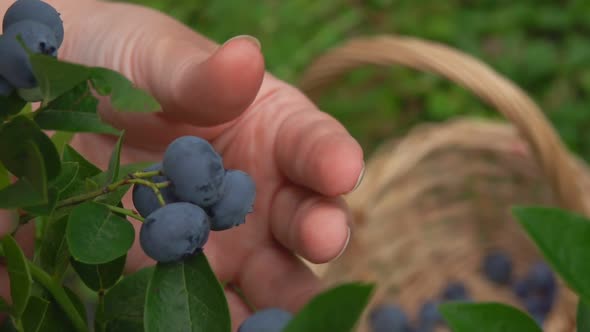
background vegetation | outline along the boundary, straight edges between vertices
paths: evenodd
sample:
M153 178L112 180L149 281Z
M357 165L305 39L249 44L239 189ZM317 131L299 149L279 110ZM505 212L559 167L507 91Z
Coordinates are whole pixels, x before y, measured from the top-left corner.
M267 0L247 1L225 0L126 0L163 11L220 43L235 35L252 34L261 40L269 71L294 84L305 67L317 55L352 36L391 33L435 40L467 52L483 60L524 89L539 103L570 148L586 159L590 159L590 1L582 0L444 0L366 0L362 1L326 0ZM482 104L467 91L436 76L401 68L392 68L388 71L368 69L357 70L325 94L319 102L320 107L340 119L369 152L385 138L401 134L418 122L439 121L458 116L497 117L495 111Z

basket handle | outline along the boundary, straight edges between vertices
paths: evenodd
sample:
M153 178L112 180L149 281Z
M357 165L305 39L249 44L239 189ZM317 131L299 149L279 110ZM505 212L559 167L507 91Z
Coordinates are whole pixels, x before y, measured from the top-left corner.
M588 201L587 170L579 160L568 152L557 134L535 102L515 84L501 76L488 66L473 57L441 44L409 37L384 35L380 36L352 39L318 57L303 73L299 86L302 91L313 98L327 85L351 70L367 65L391 66L395 64L441 75L471 91L484 101L494 107L516 126L519 132L528 142L545 175L563 207L590 216L590 205Z

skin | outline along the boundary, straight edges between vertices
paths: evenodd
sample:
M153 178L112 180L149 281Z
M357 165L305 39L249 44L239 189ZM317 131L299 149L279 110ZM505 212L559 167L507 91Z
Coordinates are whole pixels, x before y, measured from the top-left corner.
M256 40L250 37L234 38L222 45L217 45L164 14L134 5L83 0L47 0L63 15L66 36L58 55L61 59L89 65L106 67L120 71L142 88L149 90L163 106L163 112L156 114L120 114L110 110L107 100L101 100L100 113L102 118L116 127L126 129L126 144L123 149L122 162L160 161L167 144L180 135L197 135L209 140L223 156L225 167L242 169L252 176L257 186L257 198L253 213L249 215L245 225L228 231L212 233L204 249L218 277L241 288L249 300L258 308L275 307L296 311L322 289L322 285L296 254L316 263L328 262L339 256L348 242L350 215L341 196L353 190L358 183L364 168L362 149L338 121L321 111L298 90L265 72L262 52ZM78 134L72 144L88 159L105 169L115 137L90 134ZM226 291L235 329L252 312L229 287ZM155 263L143 254L136 240L128 258L126 273ZM31 224L18 231L17 238L30 256L33 243ZM2 211L0 215L0 235L11 231L10 212ZM5 267L0 267L0 296L9 299ZM0 0L1 15L13 1ZM123 202L126 207L133 208L129 192ZM138 232L140 223L133 222Z

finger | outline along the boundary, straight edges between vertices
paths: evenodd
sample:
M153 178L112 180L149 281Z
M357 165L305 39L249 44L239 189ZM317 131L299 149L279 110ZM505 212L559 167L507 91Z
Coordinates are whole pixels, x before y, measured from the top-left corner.
M276 245L264 246L251 252L249 256L245 259L237 279L237 283L247 299L258 309L273 307L282 308L291 312L297 312L314 296L322 290L322 284L304 263L290 253Z
M225 291L226 297L229 307L232 325L232 331L236 331L240 324L253 313L237 292L230 288L226 286Z
M276 193L273 199L270 215L271 230L276 239L287 248L295 252L313 263L325 263L339 256L345 248L348 243L350 235L350 217L345 202L339 197L331 198L318 195L304 188L292 186L285 186Z
M100 4L86 21L76 21L74 40L67 43L64 52L67 58L96 66L102 66L119 71L134 81L139 86L147 89L159 100L165 113L151 116L162 116L200 126L210 126L220 124L235 118L252 103L262 82L264 74L264 62L258 42L251 37L236 38L213 50L210 43L205 41L194 32L162 13L144 7L127 4ZM125 121L141 126L136 120L140 121L145 114L124 115L118 114L113 125L120 127L118 121ZM109 114L102 114L108 118Z
M354 189L362 174L364 166L362 149L358 143L337 120L326 113L318 111L312 103L300 96L303 104L286 116L278 130L275 152L279 166L286 176L294 182L328 196L335 196L347 193Z
M0 209L0 238L14 230L18 222L17 216L15 212L11 210L6 210Z

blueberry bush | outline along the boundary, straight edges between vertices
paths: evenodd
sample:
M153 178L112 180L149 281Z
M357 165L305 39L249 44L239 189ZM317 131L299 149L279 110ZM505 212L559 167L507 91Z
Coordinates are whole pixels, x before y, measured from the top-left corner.
M246 172L223 168L222 157L203 138L187 136L180 137L169 145L162 161L122 165L120 155L126 133L103 123L98 115L96 94L108 97L119 112L155 113L161 108L151 95L137 88L121 74L107 69L60 61L56 58L63 36L59 15L36 0L18 0L3 22L6 33L0 37L0 202L0 208L16 211L19 217L15 231L0 238L0 257L7 268L10 280L11 301L0 298L0 312L7 314L0 331L205 331L210 332L251 331L286 332L353 331L373 292L374 284L356 282L337 285L318 295L297 312L292 313L276 308L265 308L257 311L239 327L232 327L222 284L211 269L204 251L210 232L248 226L244 218L251 212L256 195L256 185ZM450 284L441 294L446 303L430 303L420 311L424 330L443 321L455 331L507 331L539 332L539 315L546 314L555 289L554 271L580 296L578 331L590 331L590 233L590 221L579 215L553 208L523 207L513 210L517 219L543 253L549 265L535 265L521 287L515 289L527 304L528 313L504 304L474 302L461 282ZM81 131L118 136L106 170L96 167L68 144L72 135ZM123 270L128 252L137 236L128 218L142 221L139 240L144 253L158 261L156 265L124 276ZM392 330L387 323L407 331L411 330L407 316L398 307L386 306L370 315L374 329ZM37 233L34 255L27 258L13 235L26 223L34 223ZM95 295L97 304L89 315L81 294L70 287L68 270ZM508 280L505 262L496 258L487 264L501 266L483 270L489 278L502 283ZM122 198L131 189L138 212L121 205ZM24 3L39 6L44 14L19 7ZM30 102L41 102L34 111Z

